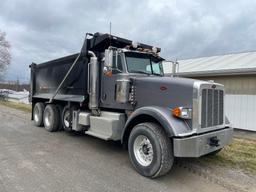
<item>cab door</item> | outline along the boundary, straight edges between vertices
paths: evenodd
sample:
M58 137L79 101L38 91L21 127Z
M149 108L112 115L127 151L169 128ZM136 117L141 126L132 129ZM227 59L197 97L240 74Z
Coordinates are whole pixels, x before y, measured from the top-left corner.
M121 74L125 72L125 67L123 59L121 55L121 53L115 52L113 56L112 75L113 76L106 75L103 70L103 67L102 70L101 91L101 105L102 107L111 108L117 108L122 109L124 106L124 104L120 104L116 102L115 97L116 85L116 81L120 75Z

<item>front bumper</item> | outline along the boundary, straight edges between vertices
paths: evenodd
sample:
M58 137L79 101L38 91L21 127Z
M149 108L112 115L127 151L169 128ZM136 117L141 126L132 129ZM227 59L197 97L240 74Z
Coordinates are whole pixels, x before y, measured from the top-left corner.
M174 156L179 157L199 157L207 154L222 148L230 143L232 139L233 135L233 128L229 127L224 129L212 132L206 133L199 135L183 138L174 138L173 140L174 152ZM214 140L215 142L212 141Z

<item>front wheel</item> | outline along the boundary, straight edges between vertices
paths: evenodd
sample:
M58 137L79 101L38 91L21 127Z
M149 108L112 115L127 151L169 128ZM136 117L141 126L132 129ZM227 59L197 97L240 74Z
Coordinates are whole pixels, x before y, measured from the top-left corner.
M153 178L158 177L164 175L169 172L173 164L174 159L171 140L167 137L162 127L157 124L153 123L142 123L135 126L132 131L130 135L128 145L129 155L131 162L135 168L140 174L144 176Z

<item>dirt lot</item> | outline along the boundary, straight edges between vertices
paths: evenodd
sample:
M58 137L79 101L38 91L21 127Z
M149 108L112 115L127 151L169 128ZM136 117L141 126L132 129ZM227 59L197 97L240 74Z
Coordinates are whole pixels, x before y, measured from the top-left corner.
M142 177L134 171L129 161L127 151L123 150L121 146L116 143L107 142L88 136L81 134L72 134L63 132L51 133L46 132L43 128L34 127L30 119L30 113L24 112L1 105L0 107L0 191L5 192L26 191L24 192L41 191L136 191L176 191L180 192L193 191L221 191L256 191L256 176L250 172L245 171L239 167L229 166L223 166L223 164L206 164L207 160L203 159L198 160L194 159L178 159L171 172L166 176L158 179L152 180Z

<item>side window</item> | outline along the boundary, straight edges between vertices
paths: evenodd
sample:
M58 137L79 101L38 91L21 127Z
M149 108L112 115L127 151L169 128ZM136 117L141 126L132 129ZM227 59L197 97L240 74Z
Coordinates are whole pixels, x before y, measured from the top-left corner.
M161 64L157 63L152 62L152 64L153 72L157 74L161 74L161 70L160 65Z
M114 74L119 73L121 73L123 71L122 60L120 55L114 55L113 60L113 66L112 70Z
M161 74L161 70L160 65L159 63L152 62L152 65L153 73L157 74ZM151 67L151 65L147 65L146 70L147 72L151 73L152 72Z
M152 69L151 71L151 65L147 65L146 68L146 72L151 73Z
M123 71L122 61L121 56L122 55L118 55L117 62L117 68L122 71Z
M112 68L115 69L116 67L116 54L114 54L113 59L113 63Z

